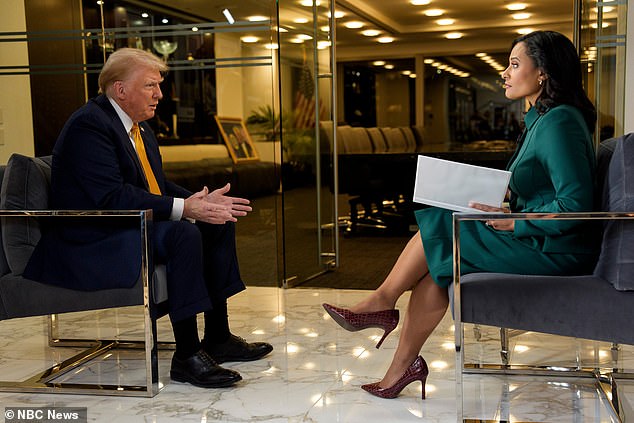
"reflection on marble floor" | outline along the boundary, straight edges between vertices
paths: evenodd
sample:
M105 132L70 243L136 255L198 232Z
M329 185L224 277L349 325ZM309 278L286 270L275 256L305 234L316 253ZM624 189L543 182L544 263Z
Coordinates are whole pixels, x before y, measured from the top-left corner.
M287 290L262 287L251 287L229 301L231 327L233 332L250 340L265 340L275 345L274 353L262 360L250 363L225 363L242 374L244 380L234 388L208 390L171 382L168 377L171 352L161 352L159 365L164 389L154 398L125 398L98 396L0 393L1 407L36 406L65 406L88 407L88 421L145 422L365 422L456 422L453 323L449 313L421 352L431 369L426 388L427 399L421 402L419 382L409 385L396 400L377 399L360 389L359 385L380 379L386 369L396 344L400 327L390 335L380 350L374 349L381 330L371 329L354 333L345 331L332 322L321 307L322 302L350 305L366 295L365 291L299 288ZM467 375L464 380L465 415L471 418L529 422L611 422L610 414L588 379L564 379ZM0 379L21 380L73 354L73 349L46 347L44 318L28 318L0 322ZM618 365L613 364L608 344L530 333L511 338L511 363L516 364L535 364L574 365L577 351L585 366L593 366L595 355L599 362L610 367L634 369L634 347L621 347ZM140 337L142 329L138 307L115 311L105 311L61 316L61 336L66 337ZM74 381L113 383L120 381L143 383L143 361L139 352L124 351L92 362L78 373L63 376ZM498 329L482 327L477 341L471 328L466 329L466 361L499 363ZM169 340L171 332L167 318L159 320L159 340ZM623 386L627 405L634 397L634 385ZM408 295L399 300L399 308L404 311Z

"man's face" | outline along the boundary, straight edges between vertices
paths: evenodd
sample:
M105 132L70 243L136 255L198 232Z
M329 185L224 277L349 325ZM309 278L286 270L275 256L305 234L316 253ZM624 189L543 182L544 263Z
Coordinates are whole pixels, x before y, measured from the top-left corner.
M134 122L140 122L152 118L154 115L159 101L162 97L162 93L160 87L163 78L158 70L145 67L141 67L131 73L129 79L115 82L115 96L123 110L127 113Z

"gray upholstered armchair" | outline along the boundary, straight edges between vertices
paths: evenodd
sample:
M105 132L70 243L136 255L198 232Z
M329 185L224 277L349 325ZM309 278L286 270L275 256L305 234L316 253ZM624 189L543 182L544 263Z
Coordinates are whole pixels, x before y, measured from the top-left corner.
M159 305L167 299L164 268L154 267L150 253L151 249L148 239L148 232L151 228L151 211L92 211L48 210L50 179L50 157L35 158L14 154L0 170L2 185L0 193L1 248L0 253L0 321L21 317L49 315L49 344L55 346L87 347L85 351L24 381L0 381L0 391L88 394L134 396L154 396L159 390L156 320L161 314ZM53 226L58 219L71 219L80 216L90 219L117 219L137 226L141 240L142 256L141 274L137 283L131 289L108 289L96 291L78 291L44 284L24 278L22 273L40 237L40 225L45 222ZM144 341L136 341L89 339L81 340L60 339L57 332L58 325L56 315L62 313L122 307L143 304ZM75 383L68 381L56 381L58 377L115 348L145 348L145 385L96 385Z
M458 420L463 418L463 373L485 373L535 375L544 375L560 378L565 376L594 378L598 392L602 393L616 421L624 421L625 413L617 391L617 378L634 380L634 374L621 370L597 368L532 366L481 364L464 364L464 323L471 323L546 333L621 344L634 344L634 251L634 133L602 143L599 153L599 174L602 191L602 212L592 213L530 214L514 214L484 215L475 213L454 215L454 263L453 308L455 321L456 367L456 381ZM460 222L468 220L505 219L578 219L601 220L605 223L600 257L593 274L580 276L544 276L480 273L460 275Z

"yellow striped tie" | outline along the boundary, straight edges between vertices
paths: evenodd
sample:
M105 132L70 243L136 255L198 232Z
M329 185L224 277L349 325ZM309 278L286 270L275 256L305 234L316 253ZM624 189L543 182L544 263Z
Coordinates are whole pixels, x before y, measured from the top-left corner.
M135 145L137 154L148 182L149 188L149 193L160 195L161 191L159 187L155 176L149 163L143 141L141 136L140 129L138 123L134 123L132 127L131 132Z

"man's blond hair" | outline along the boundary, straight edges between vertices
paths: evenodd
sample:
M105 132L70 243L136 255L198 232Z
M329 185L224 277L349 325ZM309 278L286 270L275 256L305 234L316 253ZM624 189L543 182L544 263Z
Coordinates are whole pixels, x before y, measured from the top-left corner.
M100 93L106 93L115 81L126 80L132 72L141 67L149 68L163 73L168 70L167 64L154 54L140 49L132 48L121 48L113 53L109 56L100 73L98 81Z

